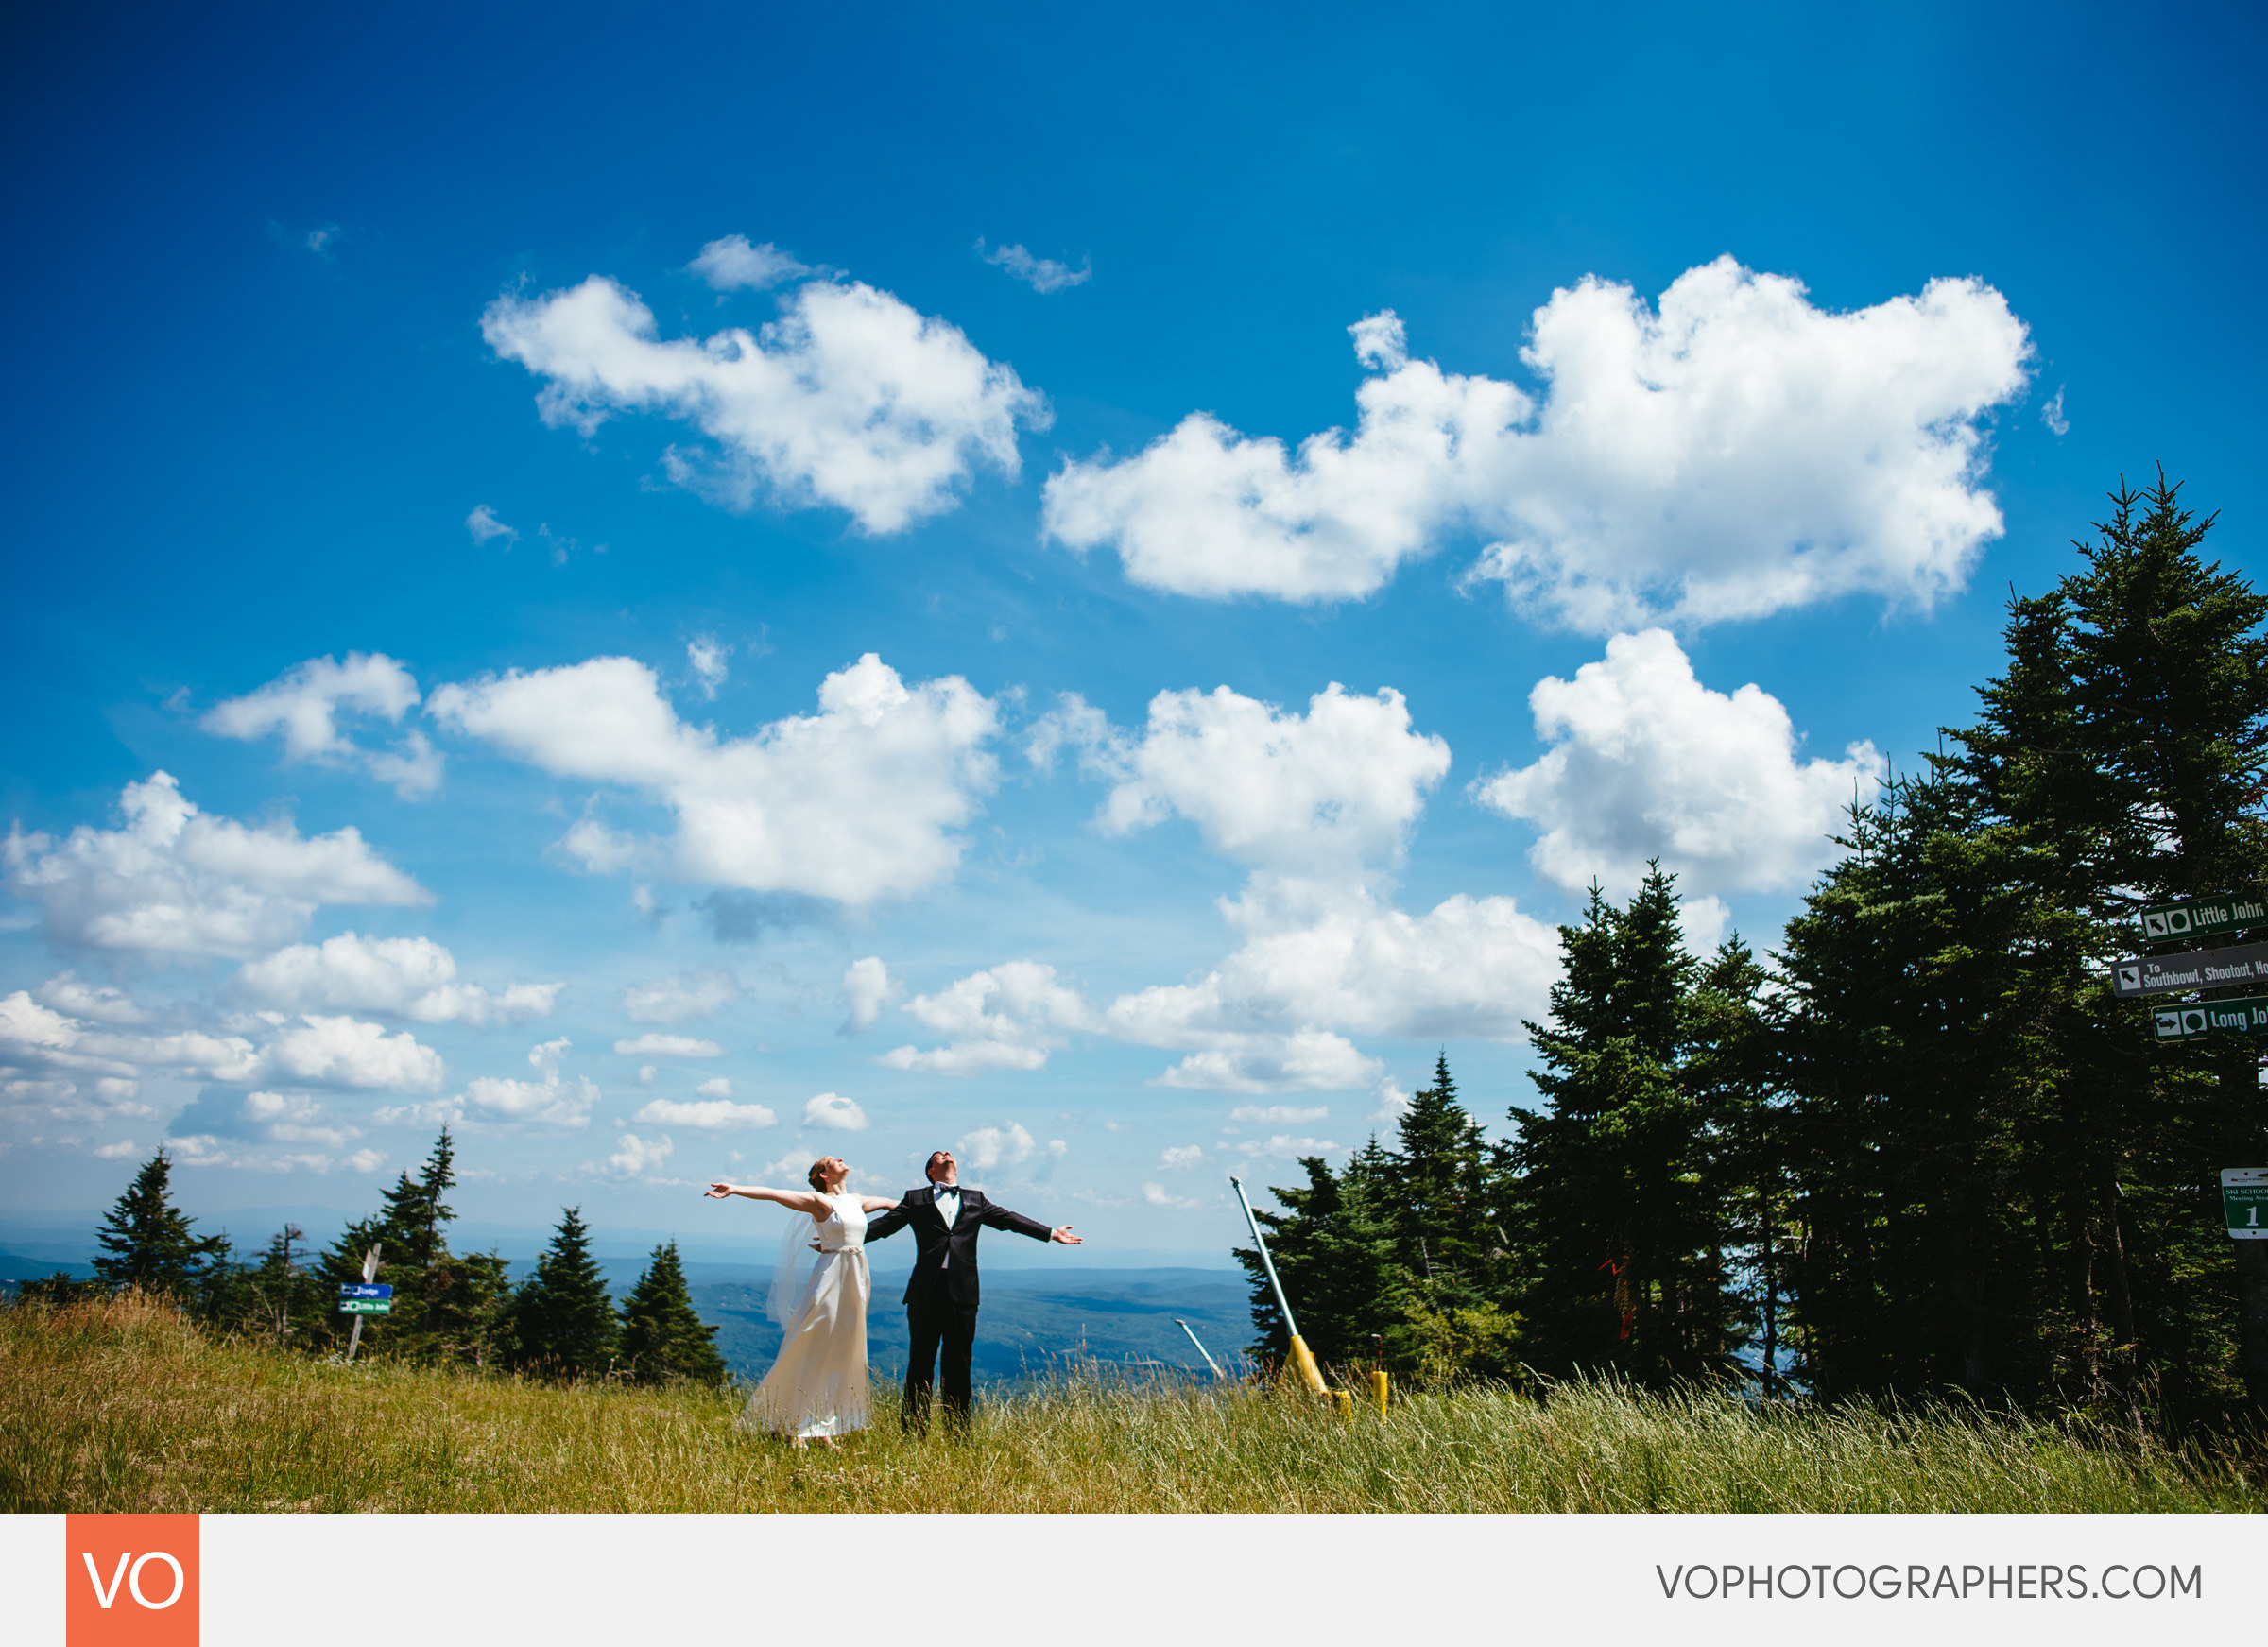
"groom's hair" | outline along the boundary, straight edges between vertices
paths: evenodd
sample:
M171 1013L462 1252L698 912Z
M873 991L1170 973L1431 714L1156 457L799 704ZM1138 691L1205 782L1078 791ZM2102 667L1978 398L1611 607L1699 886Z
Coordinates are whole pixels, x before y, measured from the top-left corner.
M940 1149L933 1152L924 1168L925 1176L934 1182L936 1175L938 1157L949 1156L951 1151Z

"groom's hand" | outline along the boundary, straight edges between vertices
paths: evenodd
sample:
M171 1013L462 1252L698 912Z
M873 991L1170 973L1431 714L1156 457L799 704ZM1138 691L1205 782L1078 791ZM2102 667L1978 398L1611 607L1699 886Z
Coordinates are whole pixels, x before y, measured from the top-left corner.
M1073 1234L1071 1226L1066 1225L1053 1229L1049 1235L1052 1242L1074 1245L1080 1244L1083 1239Z

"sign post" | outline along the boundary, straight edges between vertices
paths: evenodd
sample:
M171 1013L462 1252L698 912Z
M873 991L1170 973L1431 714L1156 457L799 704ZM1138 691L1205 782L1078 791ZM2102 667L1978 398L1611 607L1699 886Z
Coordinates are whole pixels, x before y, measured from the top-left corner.
M2268 1168L2228 1168L2220 1173L2224 1219L2233 1242L2240 1298L2241 1341L2245 1382L2256 1407L2268 1408Z
M353 1314L354 1319L347 1359L351 1364L358 1348L365 1317L373 1313L391 1313L391 1284L381 1287L374 1284L373 1279L380 1259L381 1245L375 1243L366 1253L362 1270L362 1285L342 1284L340 1312Z

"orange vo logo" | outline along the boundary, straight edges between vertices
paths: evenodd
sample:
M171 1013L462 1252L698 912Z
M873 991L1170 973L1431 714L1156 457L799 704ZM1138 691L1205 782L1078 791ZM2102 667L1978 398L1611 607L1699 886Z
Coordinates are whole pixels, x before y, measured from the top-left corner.
M67 1515L65 1584L68 1647L197 1647L200 1638L199 1518L195 1515Z

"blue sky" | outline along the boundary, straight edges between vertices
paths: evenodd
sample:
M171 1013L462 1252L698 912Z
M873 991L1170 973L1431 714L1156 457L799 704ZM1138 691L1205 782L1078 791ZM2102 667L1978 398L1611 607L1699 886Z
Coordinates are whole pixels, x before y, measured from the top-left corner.
M594 1226L708 1231L696 1183L784 1177L824 1152L895 1188L941 1142L1010 1204L1090 1234L1089 1254L1222 1254L1238 1230L1227 1172L1268 1183L1386 1124L1444 1047L1475 1112L1500 1124L1582 884L1623 890L1650 853L1680 871L1697 933L1774 944L1849 796L1970 714L2008 596L2059 575L2110 485L2164 462L2236 568L2259 569L2260 23L2245 9L1631 8L539 9L18 12L0 56L11 349L0 807L12 823L0 922L0 1204L19 1211L97 1208L164 1141L192 1210L362 1209L452 1120L472 1218L534 1227L575 1200Z

